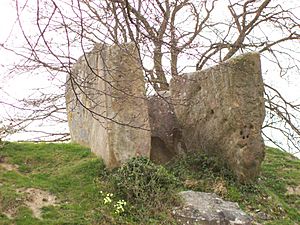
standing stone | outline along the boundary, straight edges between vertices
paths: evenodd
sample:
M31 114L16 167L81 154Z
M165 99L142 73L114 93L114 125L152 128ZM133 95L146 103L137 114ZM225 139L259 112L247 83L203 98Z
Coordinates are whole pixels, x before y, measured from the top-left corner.
M182 154L186 152L186 148L182 138L181 128L179 124L175 115L173 104L172 104L169 91L161 91L156 95L150 96L148 100L149 114L149 118L151 130L151 152L150 156L151 160L157 163L166 163L176 156Z
M261 129L265 114L263 80L262 80L259 54L255 53L251 53L226 61L221 64L205 70L187 74L172 80L170 85L176 115L183 129L183 136L188 150L194 151L203 150L208 154L217 156L234 172L240 182L247 182L254 179L258 174L260 169L260 165L264 157L264 143L261 134Z
M92 51L82 56L74 66L71 74L68 78L66 96L69 126L72 141L91 147L92 152L102 158L107 166L111 168L118 166L135 156L143 156L150 157L150 150L151 144L150 129L144 79L140 63L138 59L138 52L134 44L129 44L118 46L109 46L97 44Z

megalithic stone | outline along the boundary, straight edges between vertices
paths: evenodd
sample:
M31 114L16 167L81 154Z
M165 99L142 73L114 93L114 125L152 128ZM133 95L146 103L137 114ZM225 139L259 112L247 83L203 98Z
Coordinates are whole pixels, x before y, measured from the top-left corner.
M161 91L156 95L150 96L148 99L149 114L149 118L151 130L151 153L150 157L153 162L162 164L170 161L176 156L186 153L185 145L182 139L181 128L178 123L177 119L175 115L173 105L170 98L170 91Z
M211 68L201 71L185 74L172 80L170 86L176 115L180 124L183 129L183 136L187 149L191 151L203 150L208 154L216 156L232 170L240 182L248 182L254 179L259 173L261 163L264 157L264 143L261 134L261 130L265 115L264 94L263 81L261 71L260 57L258 53L249 53L229 60Z
M140 63L136 46L132 43L118 46L110 46L97 44L92 51L81 57L74 66L72 72L67 81L66 99L70 132L72 141L91 147L92 152L101 157L109 168L117 167L131 158L137 156L143 156L150 157L151 138L145 87L144 78Z

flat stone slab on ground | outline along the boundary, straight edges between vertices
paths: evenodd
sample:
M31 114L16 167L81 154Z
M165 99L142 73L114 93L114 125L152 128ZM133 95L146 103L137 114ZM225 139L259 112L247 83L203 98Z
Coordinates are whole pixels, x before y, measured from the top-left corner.
M237 203L225 201L213 193L198 192L192 191L184 191L179 193L183 200L183 206L177 207L173 210L173 214L176 219L182 224L191 224L198 225L202 224L213 225L248 225L252 224L252 218L240 209Z

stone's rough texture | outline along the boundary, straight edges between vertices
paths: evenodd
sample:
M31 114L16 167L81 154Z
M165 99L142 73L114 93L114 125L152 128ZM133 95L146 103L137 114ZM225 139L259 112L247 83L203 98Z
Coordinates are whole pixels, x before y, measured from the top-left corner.
M253 179L258 175L261 163L264 157L264 144L261 135L261 129L265 114L263 90L263 82L261 74L259 53L252 53L243 55L239 57L229 60L214 67L202 71L186 74L171 81L171 93L174 104L175 112L179 122L183 129L183 137L188 149L193 151L202 150L209 154L218 156L235 174L241 182L246 182Z
M157 163L165 163L171 160L175 156L186 152L186 147L182 140L181 129L179 126L177 119L175 115L173 106L170 100L170 92L161 92L157 95L151 96L148 101L149 115L151 131L151 160Z
M143 156L150 157L150 149L151 141L147 102L145 94L145 85L137 50L134 44L128 44L120 46L114 46L96 45L93 50L80 58L74 67L72 75L68 77L67 86L66 97L68 116L71 138L73 141L90 147L95 154L102 157L107 166L112 168L120 165L129 159L136 156Z
M66 95L65 93L66 100L67 112L70 134L73 141L79 144L86 146L90 146L90 136L92 120L92 115L81 104L89 108L90 101L88 95L89 93L92 94L91 88L87 86L87 81L93 81L94 75L92 71L96 72L98 68L98 57L94 50L86 55L86 60L89 64L85 63L85 58L82 56L74 66L72 70L73 75L67 77L66 90Z
M226 201L223 200L213 193L209 193L189 191L185 191L180 193L180 195L183 199L183 206L175 208L173 212L174 217L182 224L191 224L198 225L202 224L217 225L229 225L227 224L236 225L250 225L252 220L253 219L240 209L237 203Z

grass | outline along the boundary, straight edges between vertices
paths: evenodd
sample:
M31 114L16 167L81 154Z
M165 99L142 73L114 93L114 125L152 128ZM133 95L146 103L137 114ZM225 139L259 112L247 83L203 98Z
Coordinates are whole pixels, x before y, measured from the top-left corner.
M171 215L171 208L179 202L175 193L181 190L190 190L214 192L226 199L238 202L241 207L255 218L258 223L267 224L300 224L300 200L299 195L286 195L288 187L295 187L300 185L300 162L288 154L272 148L267 148L266 158L262 166L262 174L256 183L249 185L241 185L237 184L229 171L218 166L217 160L209 158L199 153L192 154L176 159L164 167L155 165L146 159L134 159L123 167L112 171L106 170L103 162L90 153L89 149L73 144L5 143L4 147L0 148L0 159L6 163L19 166L17 170L8 171L0 167L0 225L9 224L103 224L176 224ZM27 196L16 191L21 188L37 188L48 192L56 196L59 202L55 205L42 208L42 219L36 219L25 203ZM14 208L13 218L8 218L6 212ZM122 202L127 202L124 206Z
M7 163L19 165L18 171L10 171L0 170L0 183L2 184L0 188L0 205L2 211L6 211L10 208L17 208L17 213L16 218L13 222L20 224L86 224L97 219L97 213L87 216L90 210L99 208L99 202L95 200L99 191L99 187L95 184L94 179L98 176L99 170L103 169L103 165L100 160L91 155L88 149L72 144L56 144L8 143L0 152L1 156L6 158ZM56 207L51 207L43 209L45 214L43 222L34 218L29 210L22 203L25 197L16 193L16 189L21 188L30 188L30 187L49 191L58 197L61 204ZM3 214L0 217L0 224L12 224Z
M241 185L236 182L230 172L224 168L220 167L216 159L208 158L207 156L197 153L187 156L176 161L171 164L169 169L180 179L184 189L189 189L197 191L213 192L227 200L238 202L241 208L254 217L256 222L260 224L300 224L300 195L292 194L287 194L288 187L300 187L300 160L289 154L273 148L266 148L266 158L262 165L262 172L256 183L245 185Z

